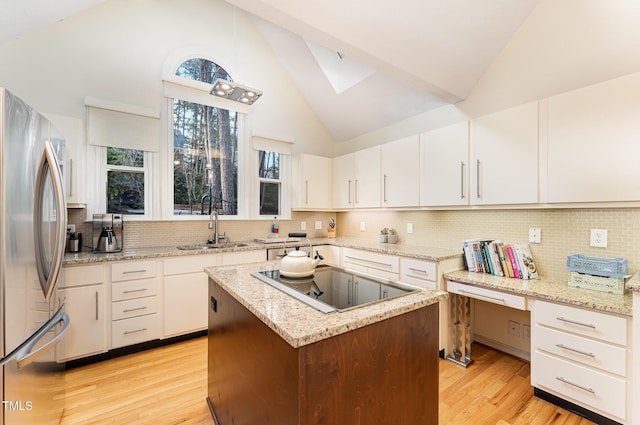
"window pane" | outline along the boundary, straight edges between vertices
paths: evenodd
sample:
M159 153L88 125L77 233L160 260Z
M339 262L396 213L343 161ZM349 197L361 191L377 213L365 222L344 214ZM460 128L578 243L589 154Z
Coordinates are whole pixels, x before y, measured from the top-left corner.
M107 213L135 214L139 215L144 214L144 173L140 172L118 171L107 171Z
M174 105L174 215L187 214L191 215L210 214L211 208L216 207L221 215L237 215L238 144L237 139L237 113L231 111L176 99Z
M276 179L276 180L280 178L280 154L275 152L259 151L259 177L262 178L272 179Z
M260 215L271 215L275 216L280 214L280 183L260 182Z
M126 166L137 167L144 167L144 151L140 150L123 149L121 148L107 147L107 164L112 165Z

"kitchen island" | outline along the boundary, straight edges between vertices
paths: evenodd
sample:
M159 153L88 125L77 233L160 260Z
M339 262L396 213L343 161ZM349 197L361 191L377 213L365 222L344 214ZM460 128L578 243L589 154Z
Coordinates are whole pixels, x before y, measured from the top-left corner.
M326 315L253 277L252 273L279 267L277 262L265 262L232 267L212 267L206 269L209 279L208 401L214 420L218 425L267 424L282 425L293 424L390 424L405 425L438 424L438 304L448 296L443 292L421 290L396 298Z

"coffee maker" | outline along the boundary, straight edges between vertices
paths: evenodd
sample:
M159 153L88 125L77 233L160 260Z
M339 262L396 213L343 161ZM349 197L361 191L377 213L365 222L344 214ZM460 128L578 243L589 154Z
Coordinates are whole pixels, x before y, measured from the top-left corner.
M93 214L93 230L92 235L94 252L118 252L122 251L123 241L123 216L120 214Z

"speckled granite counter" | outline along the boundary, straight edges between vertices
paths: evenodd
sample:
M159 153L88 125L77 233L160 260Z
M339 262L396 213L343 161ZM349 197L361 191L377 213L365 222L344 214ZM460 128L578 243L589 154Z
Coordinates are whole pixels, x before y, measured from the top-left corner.
M78 264L99 262L180 256L211 254L222 252L237 252L278 248L284 247L286 238L282 238L282 242L266 244L250 241L240 242L246 246L235 247L233 243L227 248L192 250L180 250L175 246L125 249L118 253L95 253L88 251L77 253L67 253L64 257L64 264ZM386 244L363 239L349 238L314 238L310 241L315 245L330 245L360 249L376 252L434 261L439 261L462 256L462 250L447 249L432 247L415 246L400 244ZM302 246L307 242L289 242L286 246Z
M544 299L593 309L628 316L632 316L632 294L628 292L623 295L619 295L570 287L566 282L554 282L542 279L526 280L500 277L488 274L463 271L445 273L444 278L480 287L482 287L523 295L540 299ZM640 287L640 280L635 276L626 285L633 281Z
M447 298L447 292L423 290L386 301L382 301L342 312L325 314L264 283L251 275L251 273L268 269L275 269L279 267L279 260L238 266L209 267L205 269L208 276L292 346L296 348L309 344L421 308L438 302Z
M640 273L636 273L636 274L632 276L630 280L626 282L626 289L630 291L640 292Z

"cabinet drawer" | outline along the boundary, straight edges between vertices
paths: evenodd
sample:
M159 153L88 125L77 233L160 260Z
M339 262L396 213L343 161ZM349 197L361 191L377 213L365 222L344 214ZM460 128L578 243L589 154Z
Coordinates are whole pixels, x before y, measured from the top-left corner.
M117 320L140 316L155 313L157 312L157 297L153 296L150 297L140 298L115 302L112 303L112 320Z
M583 337L544 327L536 326L535 348L544 351L560 356L572 361L577 362L623 376L626 376L626 366L627 354L625 348L589 339Z
M399 274L399 258L395 256L347 248L343 248L343 266L347 268L355 266L360 270L364 267L391 273Z
M592 410L596 409L624 420L626 409L626 380L567 361L553 357L540 352L535 352L533 361L537 370L534 386L544 389L549 389L567 399Z
M204 267L216 266L220 264L220 253L214 253L210 254L189 256L182 256L164 259L163 268L164 268L163 275L188 274L186 273L204 272Z
M155 277L157 274L157 260L146 260L144 261L132 261L113 263L111 266L111 278L112 282L122 281L145 278Z
M258 250L254 251L249 251L227 252L222 252L222 258L221 265L226 265L247 264L249 263L265 261L267 258L266 250Z
M426 261L404 258L400 258L400 280L404 282L413 284L430 289L437 289L437 267L435 263Z
M130 345L155 339L157 339L157 314L148 315L125 319L112 322L112 348L115 348Z
M537 301L535 307L537 324L546 326L622 345L627 345L627 319L623 317L562 305L541 301Z
M87 285L101 283L105 281L104 264L98 264L96 265L68 266L63 267L62 272L62 278L60 281L59 288L64 288Z
M522 296L507 293L476 286L468 285L452 281L447 281L447 291L453 293L484 301L485 301L521 310L526 310L526 298Z
M152 296L157 294L159 284L157 278L152 279L144 279L126 282L112 284L112 301L117 301Z

